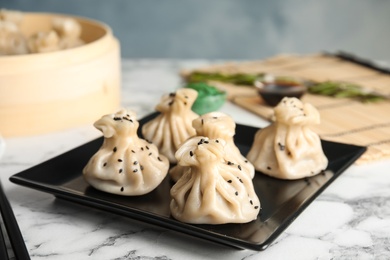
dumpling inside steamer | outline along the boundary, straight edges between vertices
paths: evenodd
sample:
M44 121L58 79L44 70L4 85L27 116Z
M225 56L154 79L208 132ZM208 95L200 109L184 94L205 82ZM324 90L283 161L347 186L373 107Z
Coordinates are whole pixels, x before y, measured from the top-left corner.
M25 54L28 52L26 42L23 36L19 31L16 25L10 22L6 21L1 21L0 19L0 56L3 55Z
M85 167L83 171L84 178L89 184L97 189L110 193L121 195L142 195L148 193L156 188L162 181L165 177L168 171L169 165L168 159L159 153L158 148L153 144L141 139L137 135L137 130L139 126L135 113L126 110L122 110L114 114L105 115L93 124L96 128L103 132L104 138L104 142L98 151L94 154Z
M26 41L23 35L20 30L20 25L23 19L23 13L16 11L12 11L4 9L0 9L0 56L5 55L25 54L29 52L28 51Z
M59 37L55 31L52 30L48 32L38 32L30 36L27 41L29 52L34 53L40 53L51 52L60 50L60 46L59 45L60 41Z
M299 99L286 97L274 108L275 117L275 121L267 127L259 130L256 134L251 148L247 156L248 160L253 163L255 169L273 177L284 179L298 179L315 175L326 169L328 161L322 149L321 141L318 135L314 131L310 129L310 126L320 123L320 118L318 110L310 104L303 104Z
M252 179L254 176L255 170L253 165L243 156L238 148L234 142L234 138L236 125L234 121L230 116L225 114L221 112L211 112L198 117L194 121L193 119L192 125L196 131L196 136L203 136L207 137L211 139L221 139L225 141L224 152L224 156L226 161L233 165L239 165ZM177 165L169 171L171 177L175 182L181 176L186 169L183 166Z
M14 10L2 9L4 8L0 9L0 21L6 21L11 23L19 27L22 22L23 18L23 13L19 11Z
M81 34L82 30L81 26L75 19L64 17L57 17L52 20L53 29L58 35L60 39L59 44L60 48L62 49L66 49L75 47L80 46L84 44L84 42L81 38Z
M63 17L54 17L52 23L52 29L46 32L42 31L37 32L29 37L27 40L29 51L32 53L38 53L49 52L72 48L80 46L84 44L84 41L80 39L82 27L75 19Z
M168 158L171 163L176 163L175 153L181 144L191 136L195 135L195 130L192 126L192 121L199 116L191 110L191 108L197 97L197 91L189 88L181 88L176 91L176 93L171 93L162 97L160 103L156 106L156 110L161 113L155 118L143 125L142 132L144 138L154 143L159 148L160 152Z
M183 222L198 224L245 223L256 219L260 210L260 202L255 192L251 177L243 171L240 165L232 164L225 160L225 147L226 143L221 139L210 139L206 137L197 136L189 139L180 147L176 154L179 164L187 169L174 185L171 189L170 193L172 198L170 206L172 216L176 219Z
M25 35L22 30L21 27L24 17L24 13L19 11L0 9L0 55L10 55L34 53L41 53L50 52L77 47L84 44L84 42L81 38L82 27L77 20L69 17L57 16L52 19L51 27L47 30L34 31L31 35Z

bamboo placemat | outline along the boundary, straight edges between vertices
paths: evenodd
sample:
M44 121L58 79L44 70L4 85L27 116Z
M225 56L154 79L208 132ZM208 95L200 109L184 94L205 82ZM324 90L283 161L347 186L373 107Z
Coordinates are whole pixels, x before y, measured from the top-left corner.
M338 142L366 146L368 151L357 161L362 163L390 158L390 100L373 103L364 103L350 99L343 99L309 94L305 94L301 100L313 104L319 110L321 117L321 124L313 128L323 139ZM270 73L287 76L294 76L320 82L330 80L344 81L358 84L368 89L390 96L390 74L335 56L321 54L305 55L281 55L262 61L222 64L202 69L201 71L229 73ZM242 107L271 121L273 109L265 104L254 88L234 85L217 82L213 82L214 85L227 91L229 100Z

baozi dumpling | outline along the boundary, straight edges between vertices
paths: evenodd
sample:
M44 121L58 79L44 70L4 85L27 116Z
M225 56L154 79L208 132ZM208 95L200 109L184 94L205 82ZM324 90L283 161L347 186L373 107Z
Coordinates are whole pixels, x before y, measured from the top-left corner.
M57 17L52 20L53 28L58 34L61 38L67 37L69 38L76 39L80 37L81 33L81 27L79 23L75 20L71 18L61 17Z
M164 156L160 155L156 146L142 139L137 136L137 131L139 124L134 113L124 110L122 110L114 114L105 115L99 120L95 122L94 126L98 129L103 132L104 138L103 144L96 154L89 160L83 171L84 178L89 184L97 189L107 192L122 195L142 195L148 193L156 188L162 181L165 177L168 171L169 165L168 159Z
M8 55L23 54L27 54L28 52L26 42L24 37L19 30L16 24L12 23L14 22L0 20L0 55Z
M253 165L243 156L238 148L234 143L234 139L236 124L233 119L233 118L221 112L211 112L201 116L194 120L192 124L195 129L198 136L205 136L211 139L222 139L226 142L225 149L225 157L229 159L230 162L241 166L245 172L247 172L252 179L254 176L255 170Z
M84 42L80 39L82 28L81 30L81 26L75 19L64 17L56 17L58 18L54 18L52 23L53 25L53 29L58 35L60 39L59 44L60 48L62 49L66 49L76 47L84 44Z
M48 32L38 32L30 36L27 41L28 48L30 53L44 53L49 52L56 51L60 50L60 39L58 35L55 31L52 30Z
M172 216L179 221L196 224L246 223L256 219L260 210L260 202L254 190L252 179L242 169L239 165L233 165L228 163L225 159L225 147L226 143L221 139L210 139L206 137L197 136L189 139L182 145L176 153L178 164L188 168L171 189L170 193L172 198L170 206Z
M254 176L255 170L253 165L243 156L238 148L234 142L234 138L236 125L233 119L229 116L221 112L211 112L198 117L194 121L193 119L192 125L195 129L197 136L203 136L207 137L211 139L221 139L226 142L224 154L227 162L228 160L232 164L239 165L252 179ZM169 170L170 175L175 182L182 175L185 170L182 166L178 165Z
M19 27L22 21L24 16L22 12L14 10L0 9L0 21L6 21L12 23L18 27Z
M309 128L312 125L321 123L319 113L311 104L303 104L299 99L286 97L274 108L275 122L263 129L258 130L256 134L251 148L247 156L248 160L255 166L256 170L260 171L267 175L282 179L298 179L315 175L326 169L328 161L322 149L321 141L318 135Z
M189 88L181 88L176 91L176 93L172 93L163 96L160 102L156 107L156 110L161 113L155 118L145 124L142 128L142 133L144 138L154 143L159 148L160 152L168 158L171 163L176 163L175 153L181 144L191 136L195 135L195 130L192 126L192 121L199 116L191 110L191 108L197 97L197 91Z
M38 31L29 36L24 35L20 29L24 17L23 12L0 9L0 55L26 54L31 53L40 53L51 52L76 47L84 44L80 37L81 36L82 28L76 19L65 17L60 17L60 16L53 18L50 31Z

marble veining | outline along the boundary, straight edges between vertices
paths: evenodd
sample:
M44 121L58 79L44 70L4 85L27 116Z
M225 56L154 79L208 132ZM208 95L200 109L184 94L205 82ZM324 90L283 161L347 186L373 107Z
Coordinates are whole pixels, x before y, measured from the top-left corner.
M265 251L237 250L120 216L55 198L51 195L10 183L7 179L12 175L82 144L100 135L100 132L91 126L87 125L71 129L43 135L5 139L6 146L4 153L0 159L0 176L11 203L32 259L66 260L71 259L154 259L166 260L197 259L309 259L390 259L390 181L389 172L390 160L364 165L352 166L324 191ZM123 81L122 106L133 110L141 117L151 112L162 94L175 90L181 83L178 73L180 69L206 65L209 61L149 60L124 60L122 66L122 77ZM237 122L257 126L266 126L267 122L231 104L227 103L222 107L222 111L231 115Z

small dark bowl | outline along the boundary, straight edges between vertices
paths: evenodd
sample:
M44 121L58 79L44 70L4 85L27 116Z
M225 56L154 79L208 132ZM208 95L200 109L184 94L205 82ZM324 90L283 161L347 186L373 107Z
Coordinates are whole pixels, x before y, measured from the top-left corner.
M303 94L307 91L307 87L304 85L300 85L282 84L275 82L271 83L268 83L264 84L263 83L261 87L258 87L258 92L262 98L267 104L271 106L275 106L285 97L292 97L301 98Z

